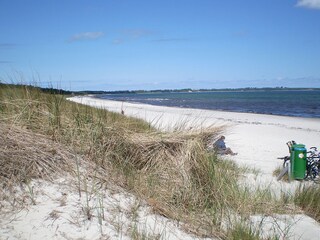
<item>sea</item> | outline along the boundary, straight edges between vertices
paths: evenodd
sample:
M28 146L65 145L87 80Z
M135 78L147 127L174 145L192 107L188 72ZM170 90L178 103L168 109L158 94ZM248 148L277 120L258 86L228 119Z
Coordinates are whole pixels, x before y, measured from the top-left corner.
M320 90L268 90L264 91L260 90L258 91L224 91L200 92L196 91L184 92L156 92L134 93L108 94L96 95L96 97L104 99L128 102L150 104L160 106L167 106L185 108L191 108L239 112L277 115L288 116L314 118L320 118Z

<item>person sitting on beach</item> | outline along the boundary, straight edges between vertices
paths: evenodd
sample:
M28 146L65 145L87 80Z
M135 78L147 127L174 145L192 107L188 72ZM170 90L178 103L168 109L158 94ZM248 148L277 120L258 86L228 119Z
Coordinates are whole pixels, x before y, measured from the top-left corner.
M226 136L221 136L213 145L213 146L215 150L218 154L225 155L229 154L231 155L235 155L238 153L234 153L229 147L227 149L225 142L224 143L225 137Z

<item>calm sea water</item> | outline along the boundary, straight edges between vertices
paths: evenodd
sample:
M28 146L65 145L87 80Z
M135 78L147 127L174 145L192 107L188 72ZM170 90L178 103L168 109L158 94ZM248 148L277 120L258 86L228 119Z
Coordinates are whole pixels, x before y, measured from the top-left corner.
M132 94L115 94L97 95L97 97L112 100L143 103L164 106L170 106L186 108L192 108L218 110L238 112L243 112L267 114L316 118L320 118L320 90L312 90L294 91L254 91L216 92L201 92L179 93L154 93Z

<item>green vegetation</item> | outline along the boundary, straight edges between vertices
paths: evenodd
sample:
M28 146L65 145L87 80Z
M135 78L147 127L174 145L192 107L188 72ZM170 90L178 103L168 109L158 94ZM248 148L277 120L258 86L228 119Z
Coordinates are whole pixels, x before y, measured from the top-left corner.
M242 239L238 236L253 236L249 239L256 239L257 235L250 227L240 226L234 223L234 215L246 220L252 213L266 214L283 211L284 207L282 200L276 200L268 190L259 190L254 192L238 184L240 169L232 162L220 160L214 153L210 153L205 149L209 136L219 136L221 129L209 129L204 131L163 133L158 131L145 122L119 114L71 102L55 92L45 93L39 88L0 84L0 102L1 142L7 146L0 149L0 178L2 183L1 188L7 188L16 183L27 182L33 178L51 177L53 172L62 170L78 174L79 190L81 185L87 186L86 182L81 184L78 156L84 161L94 165L95 172L91 176L99 177L99 181L112 182L123 187L147 202L155 211L164 216L184 222L189 231L201 236L216 236L226 239ZM30 139L29 143L34 143L34 149L27 145L28 141L17 141L14 137L9 141L4 133L12 131L19 139L24 133L24 139ZM59 153L59 144L65 145L70 149L70 153ZM10 151L16 153L16 158L21 166L17 167L10 157ZM30 151L27 155L25 151L17 151L10 141ZM87 216L91 218L89 202L85 207ZM57 146L47 143L47 139L53 140ZM45 157L60 155L59 162L55 158ZM36 138L40 138L41 143L37 144ZM229 230L224 229L227 223ZM36 149L43 149L39 153ZM24 166L33 166L28 169ZM101 219L104 213L100 213Z

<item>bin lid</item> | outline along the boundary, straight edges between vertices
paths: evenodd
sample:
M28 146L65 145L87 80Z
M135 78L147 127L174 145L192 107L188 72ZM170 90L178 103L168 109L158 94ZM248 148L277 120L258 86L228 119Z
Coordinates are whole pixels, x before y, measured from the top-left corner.
M303 144L294 144L293 146L292 144L292 149L296 150L300 149L298 150L305 150L305 145Z

